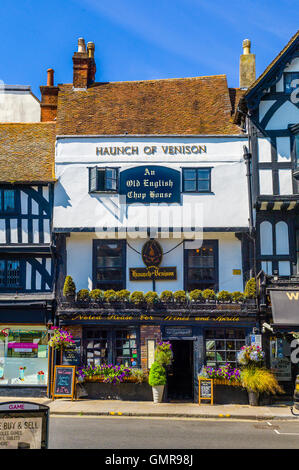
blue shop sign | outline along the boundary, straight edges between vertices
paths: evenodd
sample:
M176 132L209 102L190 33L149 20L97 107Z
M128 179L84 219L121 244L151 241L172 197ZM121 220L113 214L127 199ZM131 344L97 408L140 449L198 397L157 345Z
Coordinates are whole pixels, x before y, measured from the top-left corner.
M120 173L120 189L119 193L126 196L126 204L135 203L180 203L180 172L171 168L155 165L157 166L139 166L125 170Z

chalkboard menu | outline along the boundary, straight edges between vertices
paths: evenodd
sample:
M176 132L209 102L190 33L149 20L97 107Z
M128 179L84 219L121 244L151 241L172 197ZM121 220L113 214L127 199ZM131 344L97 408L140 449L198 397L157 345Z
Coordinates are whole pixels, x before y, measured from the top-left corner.
M53 391L52 395L54 400L55 397L69 397L73 399L75 392L75 374L76 366L64 365L62 366L55 366L54 376Z
M80 366L81 362L81 339L79 338L74 338L73 341L74 341L74 345L73 346L63 350L63 361L62 359L63 364L70 365Z
M200 405L202 400L206 401L206 400L210 401L210 404L213 404L213 379L206 378L202 378L198 377L199 385L199 403Z

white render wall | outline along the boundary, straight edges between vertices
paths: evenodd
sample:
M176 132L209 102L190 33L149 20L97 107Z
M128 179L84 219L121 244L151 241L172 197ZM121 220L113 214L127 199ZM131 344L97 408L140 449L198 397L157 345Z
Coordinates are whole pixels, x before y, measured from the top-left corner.
M196 208L190 222L190 226L219 227L248 227L248 205L246 171L243 155L243 145L247 145L247 137L229 137L106 137L78 137L58 138L56 145L56 159L55 172L58 179L55 189L54 216L53 227L70 229L102 227L130 227L138 221L139 226L146 227L156 224L147 222L146 215L154 220L157 213L157 204L146 211L142 208L135 205L121 206L119 195L88 194L88 167L96 165L100 167L111 166L120 167L120 171L140 165L160 165L181 171L181 167L211 167L211 193L201 194L181 194L181 205L158 206L161 211L159 226L169 227L169 210L173 215L173 226L178 227L184 226L182 221L190 207ZM206 146L207 152L194 155L166 155L161 152L161 145L192 145ZM138 146L141 154L132 156L97 156L96 147L105 146ZM146 146L158 147L155 155L148 156L141 150Z
M207 233L202 236L206 240L218 240L219 272L219 290L238 291L243 291L243 277L242 266L241 243L235 236L234 233ZM77 290L85 288L92 289L92 259L93 239L97 238L94 233L71 233L70 237L67 237L67 275L71 275L76 285ZM178 245L183 239L177 238L169 240L158 239L162 247L164 253L176 247L173 251L164 255L161 266L177 267L177 281L156 281L156 290L159 294L164 290L179 290L184 288L184 251L183 244ZM136 290L146 292L152 290L152 281L141 282L129 282L129 268L136 267L144 267L142 260L141 255L135 252L132 248L140 252L146 239L133 239L127 238L127 245L126 288L132 292ZM241 275L232 275L235 269L241 270Z
M29 87L8 86L8 85L0 86L0 122L40 122L40 102L31 92Z

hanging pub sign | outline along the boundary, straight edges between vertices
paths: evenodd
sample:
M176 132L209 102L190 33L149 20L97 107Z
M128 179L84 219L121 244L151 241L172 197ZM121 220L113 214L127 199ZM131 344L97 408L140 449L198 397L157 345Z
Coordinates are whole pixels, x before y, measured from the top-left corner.
M119 195L126 195L126 204L137 203L180 203L180 172L176 170L167 167L155 165L155 166L149 165L151 166L139 166L125 170L120 173L120 184Z
M143 261L146 266L145 268L130 268L129 273L130 281L162 280L176 280L177 276L176 267L160 267L163 257L163 251L161 245L155 240L148 240L144 245L142 249L142 257Z

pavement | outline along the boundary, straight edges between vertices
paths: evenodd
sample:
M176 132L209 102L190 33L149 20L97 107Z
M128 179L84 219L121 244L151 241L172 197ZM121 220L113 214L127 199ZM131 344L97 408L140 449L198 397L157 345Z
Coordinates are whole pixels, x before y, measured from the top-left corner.
M0 403L14 401L24 401L37 403L47 405L50 409L50 416L56 416L60 415L71 416L115 416L148 417L189 418L197 419L207 418L255 420L299 420L299 411L295 410L298 416L294 416L291 411L292 402L266 406L234 405L230 404L224 405L211 405L192 403L162 403L156 404L150 402L111 400L98 400L58 398L52 400L46 397L41 398L33 397L6 397L0 396Z

